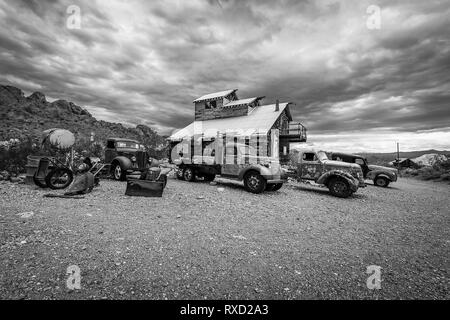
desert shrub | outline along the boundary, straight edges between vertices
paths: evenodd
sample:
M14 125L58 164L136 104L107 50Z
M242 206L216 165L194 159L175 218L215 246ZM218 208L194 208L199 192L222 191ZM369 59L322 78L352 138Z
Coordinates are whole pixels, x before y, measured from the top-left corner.
M445 161L444 161L440 163L440 167L446 171L450 171L450 159Z
M41 155L39 147L37 143L30 138L24 141L14 141L9 144L3 144L0 148L0 170L5 170L17 174L25 172L27 161L27 157L30 155Z
M419 175L419 170L415 168L400 168L399 171L399 176L402 177L414 177Z
M74 146L74 150L78 157L97 157L101 159L105 158L104 157L104 148L103 144L96 142L92 143L89 139L85 139L79 138L76 142Z
M419 177L423 179L424 180L433 180L438 179L442 176L440 175L444 172L437 166L432 166L434 167L424 167L419 169L418 172Z

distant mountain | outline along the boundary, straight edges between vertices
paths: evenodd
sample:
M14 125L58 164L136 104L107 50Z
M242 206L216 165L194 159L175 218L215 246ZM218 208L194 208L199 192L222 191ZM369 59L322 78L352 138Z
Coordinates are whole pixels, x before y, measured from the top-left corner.
M397 152L391 153L362 153L360 154L368 159L369 163L386 165L397 158ZM450 151L441 151L432 149L432 150L415 151L405 152L400 152L400 158L406 158L413 159L421 157L425 155L442 155L450 157Z
M52 128L62 128L72 131L76 136L77 140L89 140L92 132L96 141L104 143L108 137L119 137L139 140L148 147L153 149L157 149L166 144L165 137L161 136L153 129L144 125L139 125L134 128L128 128L119 123L112 123L104 121L99 121L91 115L88 111L73 103L65 100L59 100L49 103L43 93L36 92L26 97L22 91L16 87L0 85L0 116L2 120L0 123L0 141L15 139L23 140L29 137L38 139L43 131Z

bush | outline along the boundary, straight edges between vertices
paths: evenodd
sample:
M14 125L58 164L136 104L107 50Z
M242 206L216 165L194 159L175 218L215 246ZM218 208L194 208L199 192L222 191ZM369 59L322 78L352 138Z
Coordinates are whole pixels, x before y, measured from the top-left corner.
M25 172L25 167L27 163L27 157L32 154L39 155L40 151L37 143L30 138L23 142L18 141L14 141L9 144L2 144L0 148L0 171L5 170L9 172L17 174Z
M447 160L443 162L440 163L440 167L446 171L450 171L450 159L448 160Z

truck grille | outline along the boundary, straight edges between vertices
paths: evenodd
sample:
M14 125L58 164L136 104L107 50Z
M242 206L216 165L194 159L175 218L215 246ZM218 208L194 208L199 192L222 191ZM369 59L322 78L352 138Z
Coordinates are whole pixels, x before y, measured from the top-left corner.
M148 156L147 152L143 151L137 151L135 156L136 156L137 161L136 162L138 166L139 169L143 169L147 167L148 160Z

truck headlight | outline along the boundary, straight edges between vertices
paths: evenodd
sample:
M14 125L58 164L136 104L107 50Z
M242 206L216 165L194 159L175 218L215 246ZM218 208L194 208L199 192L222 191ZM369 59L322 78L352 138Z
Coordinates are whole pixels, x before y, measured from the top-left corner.
M137 160L138 159L134 156L132 156L131 159L132 162L136 162Z

